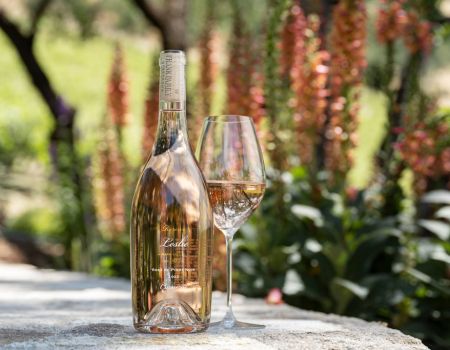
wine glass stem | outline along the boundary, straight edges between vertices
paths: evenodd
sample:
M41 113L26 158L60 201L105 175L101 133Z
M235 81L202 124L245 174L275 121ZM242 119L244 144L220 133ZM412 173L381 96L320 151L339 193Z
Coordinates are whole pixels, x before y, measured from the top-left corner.
M232 237L230 237L226 236L226 241L227 261L227 305L228 309L231 308L232 298Z
M235 320L232 310L232 244L233 236L229 235L225 235L226 242L227 260L227 312L225 317L224 322L230 325L234 324Z

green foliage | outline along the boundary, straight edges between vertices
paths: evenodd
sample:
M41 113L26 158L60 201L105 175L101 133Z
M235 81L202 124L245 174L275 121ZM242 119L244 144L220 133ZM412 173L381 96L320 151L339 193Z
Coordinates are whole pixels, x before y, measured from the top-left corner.
M448 346L450 315L447 311L450 301L450 280L446 277L450 264L450 247L447 234L449 228L448 205L436 210L434 225L427 225L428 233L421 230L420 221L414 222L405 214L394 217L380 218L376 197L378 193L367 190L348 195L329 191L326 182L310 182L304 168L295 168L283 175L286 190L282 207L283 218L274 215L273 202L278 195L270 186L258 214L241 230L243 238L237 241L236 267L240 291L248 295L263 297L269 288L280 288L287 302L303 308L360 317L371 320L382 320L413 335L443 347ZM439 201L448 201L449 192L441 191L428 195L424 200ZM319 190L318 202L311 200Z
M130 265L129 251L130 247L128 237L124 237L120 240L116 241L108 241L96 239L93 243L95 253L94 260L96 263L93 269L93 273L101 276L130 277L130 272L129 263Z
M40 208L34 208L7 222L7 226L13 231L23 232L43 237L60 238L63 234L61 218L58 212L48 207L44 207Z
M13 121L13 118L7 119L6 118L0 121L0 163L5 166L11 167L13 164L16 157L23 157L36 155L35 148L30 139L29 135L23 122L19 122ZM14 113L6 115L12 117Z

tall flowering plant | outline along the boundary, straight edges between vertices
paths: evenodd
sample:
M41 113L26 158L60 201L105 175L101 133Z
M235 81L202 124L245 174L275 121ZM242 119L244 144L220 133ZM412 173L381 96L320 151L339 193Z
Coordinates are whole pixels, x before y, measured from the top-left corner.
M125 70L122 47L118 44L116 46L112 68L111 70L108 88L108 112L113 124L118 127L122 127L128 123L128 107L129 103L128 98L128 79Z
M321 134L325 125L327 100L328 93L327 86L329 52L320 49L320 39L318 33L320 22L318 15L310 15L307 19L298 3L293 3L289 9L288 14L281 32L280 66L282 79L288 79L294 96L291 102L294 112L295 135L298 148L298 152L301 163L309 167L310 171L317 171L316 150L321 144Z
M142 154L144 159L149 157L155 140L157 127L158 123L159 103L159 77L157 72L159 71L159 65L158 60L155 55L152 64L152 78L149 84L145 101L144 126L143 130L142 141Z
M399 141L394 144L394 148L398 151L400 156L406 164L413 172L413 188L416 194L421 195L428 191L438 189L433 187L434 184L450 188L450 136L449 132L450 118L434 120L426 123L422 121L414 124L407 130L398 130L401 135Z
M124 233L126 224L124 199L125 201L124 188L123 163L118 144L117 134L111 126L106 126L106 130L103 134L99 146L97 158L96 203L97 216L101 221L101 225L104 229L106 237L110 239L117 239Z
M358 114L359 106L358 102L364 70L367 64L365 54L367 15L364 0L340 1L333 10L333 25L330 35L330 94L329 117L326 133L326 167L336 177L344 178L352 166L352 154L357 141L356 133L358 122Z
M121 148L122 128L128 121L129 116L128 109L128 82L125 70L123 53L120 45L117 44L115 50L107 91L107 117L103 122L103 126L98 149L96 169L95 191L96 195L96 210L102 226L107 237L111 239L118 239L125 231L126 222L125 197L125 176L126 174L125 159Z
M266 132L264 128L265 111L264 104L264 77L261 70L261 48L252 39L251 34L240 14L237 3L234 3L233 14L233 24L229 49L228 66L226 70L226 114L248 115L253 119L263 150L265 149L265 138ZM210 86L213 85L213 81L208 82L208 78L217 66L213 59L207 56L212 54L213 41L205 48L207 41L201 38L201 68L200 91L203 91L202 100L211 99ZM214 273L215 289L226 290L226 256L225 240L222 234L216 233L215 238Z
M434 99L425 95L420 86L420 71L425 62L425 58L429 55L432 47L433 37L431 22L424 18L424 13L420 14L420 6L412 1L402 0L382 0L380 4L376 20L377 39L380 44L384 45L385 51L384 79L382 79L380 88L386 95L388 99L388 125L387 132L377 156L377 165L381 175L378 180L383 189L384 204L381 210L384 215L394 215L399 213L402 208L401 199L403 195L400 183L400 178L406 169L413 169L414 184L413 188L418 196L424 192L429 186L425 184L424 171L432 158L436 177L442 167L438 164L441 158L438 154L430 155L430 146L429 129L425 125L436 124L432 119L436 111ZM406 48L406 58L404 67L399 77L397 73L399 49L396 45L400 40ZM429 151L414 149L419 137L428 143L423 145Z
M199 41L200 57L200 70L199 87L201 99L203 115L209 115L214 92L219 71L218 62L218 49L219 51L218 43L219 37L214 28L214 23L211 12L210 12ZM211 9L212 12L212 7L208 7Z
M214 99L215 93L218 86L217 82L220 72L220 67L219 60L221 56L222 46L221 38L216 28L215 16L213 7L208 5L206 20L199 37L198 44L198 48L200 56L199 67L199 77L196 86L193 90L196 91L196 98L192 95L188 95L188 101L189 105L188 112L188 123L191 146L195 149L200 134L203 121L206 116L211 115L212 104Z
M260 49L253 40L240 15L238 9L234 9L232 36L227 73L227 113L252 116L257 130L261 134L262 122L265 115L263 87L264 79L261 71L257 68L261 66Z

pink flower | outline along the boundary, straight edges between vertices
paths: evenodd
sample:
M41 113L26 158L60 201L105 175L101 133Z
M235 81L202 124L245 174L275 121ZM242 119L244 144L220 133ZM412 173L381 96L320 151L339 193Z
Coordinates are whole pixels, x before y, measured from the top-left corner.
M265 299L266 303L276 305L284 303L282 297L282 293L280 289L278 288L274 288L270 289Z

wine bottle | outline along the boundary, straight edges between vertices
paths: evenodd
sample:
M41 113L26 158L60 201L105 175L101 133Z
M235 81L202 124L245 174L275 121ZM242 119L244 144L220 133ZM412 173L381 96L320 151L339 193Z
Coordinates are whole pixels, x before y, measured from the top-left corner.
M209 324L211 308L212 270L212 246L213 224L212 213L205 181L189 145L186 127L185 56L182 51L174 50L162 51L160 57L160 88L159 117L156 139L150 156L139 178L132 203L131 224L131 259L132 303L134 327L139 331L149 333L187 333L205 330Z

